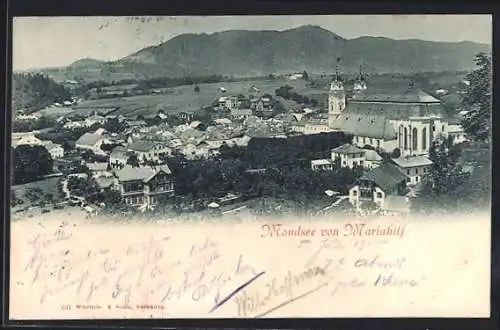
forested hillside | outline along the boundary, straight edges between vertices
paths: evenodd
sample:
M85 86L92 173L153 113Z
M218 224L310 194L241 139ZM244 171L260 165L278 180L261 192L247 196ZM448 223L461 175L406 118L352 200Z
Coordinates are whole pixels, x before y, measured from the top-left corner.
M41 109L55 102L62 102L71 98L71 92L62 85L57 83L47 76L37 73L13 73L12 98L12 109L14 113L16 113L21 110L26 114L32 113Z

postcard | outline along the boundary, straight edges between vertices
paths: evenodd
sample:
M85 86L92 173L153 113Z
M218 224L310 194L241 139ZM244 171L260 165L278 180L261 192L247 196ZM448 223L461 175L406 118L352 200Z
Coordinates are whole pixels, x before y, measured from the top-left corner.
M13 23L12 136L9 314L10 320L257 318L355 318L378 317L486 318L490 316L491 205L492 15L362 15L268 16L98 17L17 17Z

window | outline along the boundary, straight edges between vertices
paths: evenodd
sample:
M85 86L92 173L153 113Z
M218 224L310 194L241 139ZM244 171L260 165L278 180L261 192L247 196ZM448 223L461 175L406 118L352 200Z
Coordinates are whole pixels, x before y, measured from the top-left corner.
M446 131L445 130L445 126L443 124L442 126L442 132Z
M399 130L399 148L402 149L403 147L403 125L400 125Z
M380 140L377 140L377 147L380 148Z
M419 174L419 170L417 167L415 170L416 175L417 174Z
M408 149L408 130L405 126L404 131L404 148L405 150Z
M370 145L374 144L373 143L373 139L371 137L370 139Z
M408 168L407 172L407 175L410 175L410 170Z
M366 138L364 136L363 140L363 144L366 144Z
M411 180L410 178L407 178L407 179L408 184Z
M353 196L357 196L357 192L355 189L353 192Z
M412 133L412 148L413 150L417 150L418 148L418 133L417 128L413 128Z
M436 128L434 124L432 127L432 131L435 132Z
M427 129L425 126L422 131L422 150L424 150L424 152L427 148Z
M380 198L378 199L382 198L382 193L378 192L377 194L377 198Z

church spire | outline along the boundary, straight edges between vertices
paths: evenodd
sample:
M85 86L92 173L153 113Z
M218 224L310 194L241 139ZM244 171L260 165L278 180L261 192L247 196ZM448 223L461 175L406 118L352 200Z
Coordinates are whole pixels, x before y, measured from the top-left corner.
M339 69L340 57L337 57L336 62L336 70L334 78L330 86L330 91L344 91L344 86L342 80L340 76Z
M354 84L354 91L359 92L359 91L363 91L367 89L367 87L364 76L362 72L362 66L360 65L359 75L358 76Z
M335 79L336 81L340 81L339 67L340 63L340 57L337 57L336 62L336 66Z
M358 80L360 81L364 81L364 76L362 70L362 65L360 65L359 70Z

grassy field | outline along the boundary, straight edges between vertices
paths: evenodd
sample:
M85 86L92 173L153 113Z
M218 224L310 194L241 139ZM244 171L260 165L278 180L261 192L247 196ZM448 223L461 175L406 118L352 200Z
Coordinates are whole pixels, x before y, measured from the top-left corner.
M52 194L55 200L56 198L57 200L58 192L57 184L59 180L59 177L50 178L25 184L19 185L14 185L10 187L14 192L17 199L23 200L24 202L20 207L27 207L30 203L26 196L26 192L30 189L34 189L39 188L43 192L42 197L47 194Z
M218 97L225 95L238 95L236 94L250 95L249 90L253 85L259 89L259 94L268 93L273 95L276 89L286 84L292 86L300 94L306 95L320 93L326 93L325 89L312 88L306 87L306 81L272 80L258 80L254 81L232 82L204 84L199 84L200 92L195 92L193 85L182 86L164 89L165 94L155 95L143 95L108 99L92 100L88 100L81 103L75 108L75 114L84 110L89 111L94 108L113 107L120 108L113 114L132 116L154 114L161 109L167 113L190 112L198 110L203 107L211 105ZM226 93L219 92L219 87L223 87L227 89Z
M268 80L255 80L201 84L199 93L194 91L194 86L190 85L161 89L162 94L154 95L144 95L84 101L74 108L74 113L86 114L95 110L104 108L119 109L113 114L129 116L146 115L156 114L160 109L167 113L190 112L196 111L205 106L210 106L219 96L242 94L246 96L267 93L274 95L277 88L286 85L292 86L296 92L302 95L314 98L324 104L326 101L329 78L325 78L321 87L310 87L305 80L288 80L284 79ZM409 84L409 78L394 75L369 76L368 84L369 88L389 90L396 86L400 87ZM431 88L443 88L451 90L462 79L463 75L447 73L428 77ZM455 92L443 98L444 102L451 103L455 108L457 101L457 96ZM249 92L252 85L259 89L259 93ZM224 94L218 90L222 86L228 91ZM51 115L50 108L45 113ZM130 88L135 85L129 85L124 88Z

